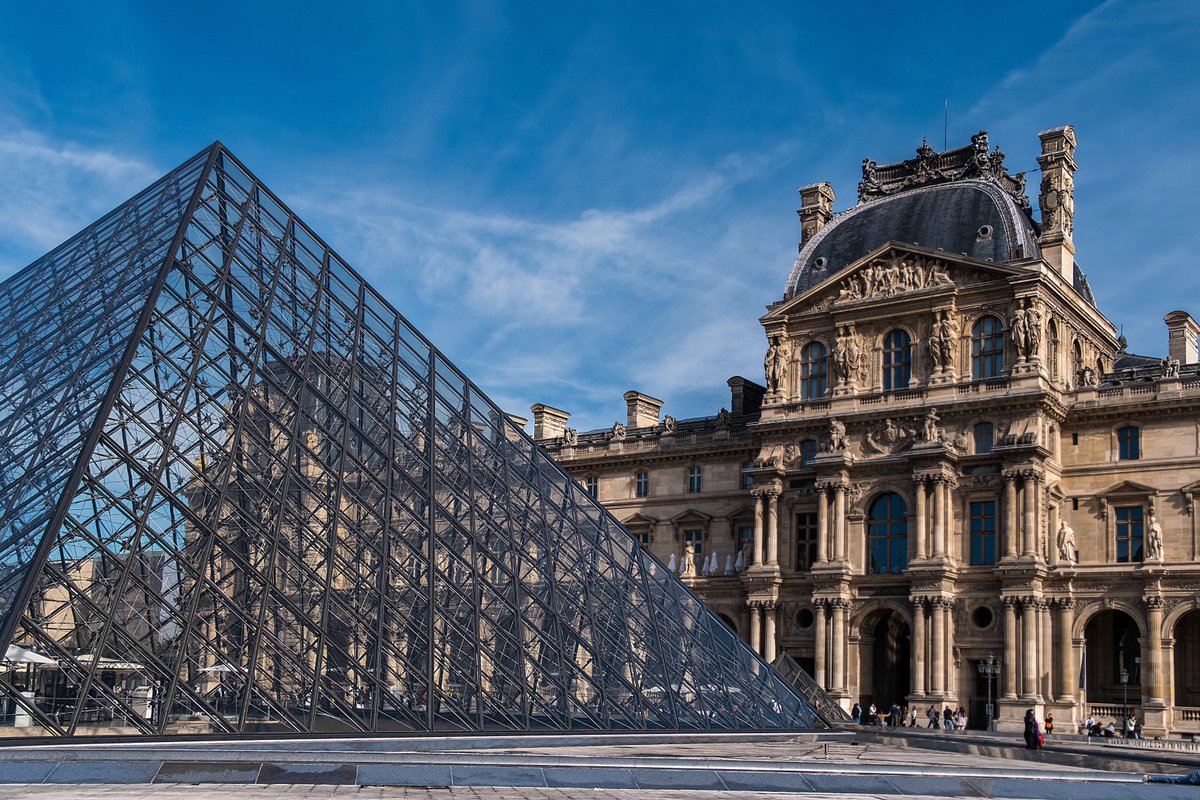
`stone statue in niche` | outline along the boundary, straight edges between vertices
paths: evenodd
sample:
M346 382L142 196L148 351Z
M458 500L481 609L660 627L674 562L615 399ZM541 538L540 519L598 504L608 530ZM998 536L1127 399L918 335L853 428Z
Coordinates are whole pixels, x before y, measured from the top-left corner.
M771 338L769 347L764 359L764 369L768 393L778 393L784 384L786 376L787 361L789 354L789 346L786 341L777 336Z
M854 382L859 370L859 365L863 355L860 343L852 325L845 325L835 343L832 361L838 384L842 386L848 385Z
M1060 524L1057 536L1058 558L1061 563L1074 564L1078 563L1078 552L1073 529L1063 520Z
M959 335L957 320L948 310L943 310L937 313L932 328L930 340L930 353L934 369L938 373L952 368L954 347Z
M1146 533L1145 554L1145 560L1152 561L1162 561L1164 558L1163 535L1162 529L1153 513L1151 513L1147 527Z
M1043 334L1042 321L1042 313L1035 299L1026 299L1026 335L1028 350L1027 357L1032 359L1039 356Z
M1026 360L1030 351L1028 333L1028 325L1027 312L1024 304L1019 303L1009 321L1009 329L1010 339L1017 353L1019 362Z

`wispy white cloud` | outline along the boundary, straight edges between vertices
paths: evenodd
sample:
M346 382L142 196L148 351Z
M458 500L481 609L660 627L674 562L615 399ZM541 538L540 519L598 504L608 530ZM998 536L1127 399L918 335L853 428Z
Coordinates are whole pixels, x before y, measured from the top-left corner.
M102 148L67 142L55 142L43 135L27 129L11 128L0 136L0 230L4 231L5 248L0 251L0 270L10 272L24 265L22 259L29 260L59 243L125 198L156 178L161 171L143 161Z

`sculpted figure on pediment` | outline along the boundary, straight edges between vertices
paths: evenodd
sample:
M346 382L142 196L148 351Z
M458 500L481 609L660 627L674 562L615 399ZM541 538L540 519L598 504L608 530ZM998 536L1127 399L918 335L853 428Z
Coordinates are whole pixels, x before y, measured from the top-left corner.
M841 303L870 298L887 298L910 292L953 283L944 263L937 260L897 256L887 260L877 260L854 274L847 276L840 284L835 303Z
M913 432L897 425L891 418L885 420L874 428L866 433L863 440L862 448L865 453L881 455L893 453L912 442Z

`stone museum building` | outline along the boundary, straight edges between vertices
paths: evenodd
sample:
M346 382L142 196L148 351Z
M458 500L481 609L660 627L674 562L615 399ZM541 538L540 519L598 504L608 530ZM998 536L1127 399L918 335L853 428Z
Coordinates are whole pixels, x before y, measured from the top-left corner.
M1028 707L1068 731L1092 714L1104 722L1133 712L1148 736L1200 734L1200 567L1196 499L1200 491L1200 327L1187 311L1164 308L1165 346L1153 357L1133 354L1098 306L1076 256L1073 228L1076 135L1069 125L1040 133L1038 208L1033 214L1023 174L1011 174L983 131L968 146L940 153L923 143L914 158L885 165L864 159L856 206L835 215L833 186L822 182L801 189L799 256L764 317L764 383L730 377L730 404L714 416L685 420L663 415L662 401L639 391L626 392L627 417L604 431L575 432L567 412L539 404L532 407L534 437L656 556L769 661L787 652L848 709L853 703L967 709L971 727L984 728L990 696L1000 729L1016 729Z

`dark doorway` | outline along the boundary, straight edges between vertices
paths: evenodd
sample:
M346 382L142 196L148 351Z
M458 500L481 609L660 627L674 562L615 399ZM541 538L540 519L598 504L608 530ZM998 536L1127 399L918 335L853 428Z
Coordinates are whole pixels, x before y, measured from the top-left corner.
M886 612L874 625L872 630L873 638L871 653L873 700L881 712L886 712L894 701L903 708L911 688L911 638L909 626L905 620L894 612Z

